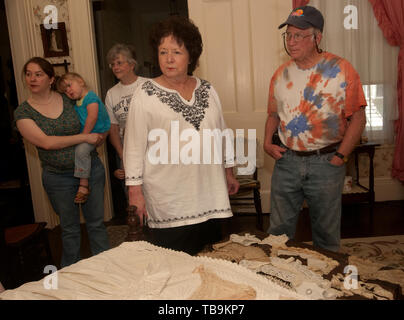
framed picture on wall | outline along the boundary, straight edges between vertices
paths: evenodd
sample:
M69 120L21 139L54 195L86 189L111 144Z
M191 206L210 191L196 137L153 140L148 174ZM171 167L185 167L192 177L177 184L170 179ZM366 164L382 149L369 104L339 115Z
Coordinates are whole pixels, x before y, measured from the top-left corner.
M40 25L43 46L44 52L44 57L54 57L69 56L69 50L66 30L64 21L57 24L57 29L49 29L49 30L45 28L44 24Z
M52 64L55 72L55 76L58 77L60 77L65 74L68 73L68 66L71 64L66 60L65 59L63 63L58 63Z

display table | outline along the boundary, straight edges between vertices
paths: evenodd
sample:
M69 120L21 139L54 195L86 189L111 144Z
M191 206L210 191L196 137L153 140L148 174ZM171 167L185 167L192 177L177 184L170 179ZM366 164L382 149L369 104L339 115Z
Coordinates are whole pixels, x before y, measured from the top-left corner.
M368 260L363 260L357 257L313 247L309 244L288 240L286 236L268 236L268 234L256 231L253 235L248 233L232 234L227 241L216 244L200 253L203 256L231 261L254 271L286 288L316 300L340 299L345 300L360 300L364 299L379 300L403 300L400 284L379 280L374 277L380 266Z
M373 266L366 261L352 260L350 256L316 249L306 244L289 241L283 236L276 237L265 235L261 240L257 235L243 234L232 234L227 240L206 248L196 256L155 246L145 241L124 242L119 246L64 268L40 281L27 283L13 290L8 290L0 294L0 300L54 299L83 300L246 300L325 300L348 299L368 299L389 300L402 299L399 285L361 276L369 274L365 271ZM346 282L351 278L346 266L357 266L357 284Z

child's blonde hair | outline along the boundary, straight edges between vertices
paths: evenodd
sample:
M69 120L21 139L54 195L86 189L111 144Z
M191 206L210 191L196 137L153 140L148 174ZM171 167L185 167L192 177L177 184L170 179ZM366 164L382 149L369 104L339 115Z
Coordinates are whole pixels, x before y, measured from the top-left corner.
M69 72L67 73L62 75L57 81L56 87L59 92L64 93L66 88L66 80L77 80L81 81L84 87L87 88L88 88L86 83L83 77L77 73L73 72Z

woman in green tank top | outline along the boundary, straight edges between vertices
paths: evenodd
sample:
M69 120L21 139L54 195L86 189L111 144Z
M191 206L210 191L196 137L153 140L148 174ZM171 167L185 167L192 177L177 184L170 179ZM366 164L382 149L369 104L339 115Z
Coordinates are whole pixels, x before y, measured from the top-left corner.
M98 144L105 140L106 135L96 133L86 134L80 134L80 123L71 100L53 90L55 79L53 67L47 60L36 56L27 61L23 69L23 76L31 96L19 106L15 112L16 125L22 136L37 148L43 170L42 175L43 184L54 210L58 215L61 222L63 250L61 266L65 267L80 260L80 235L81 237L79 206L73 202L79 183L79 179L74 177L74 145L85 142L92 144ZM109 249L109 241L103 221L104 213L104 196L105 170L95 151L92 155L92 173L89 179L90 187L92 191L87 202L81 206L89 236L91 250L94 255Z

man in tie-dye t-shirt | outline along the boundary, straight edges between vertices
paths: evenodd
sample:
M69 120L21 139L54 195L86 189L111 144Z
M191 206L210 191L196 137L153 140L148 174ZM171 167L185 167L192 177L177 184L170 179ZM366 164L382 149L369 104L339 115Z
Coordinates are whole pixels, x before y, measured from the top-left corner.
M264 148L266 152L276 160L271 186L271 205L270 226L268 233L276 235L286 234L290 238L294 237L298 216L304 200L308 203L311 223L313 242L315 246L334 251L339 249L340 238L341 198L345 173L345 160L359 140L366 123L365 108L367 104L364 95L359 75L347 60L319 49L324 23L323 15L315 7L305 6L294 9L286 21L279 28L288 27L284 35L285 49L292 58L274 73L270 84L268 104L268 117L266 125ZM275 131L279 137L279 143L272 142Z

